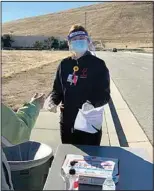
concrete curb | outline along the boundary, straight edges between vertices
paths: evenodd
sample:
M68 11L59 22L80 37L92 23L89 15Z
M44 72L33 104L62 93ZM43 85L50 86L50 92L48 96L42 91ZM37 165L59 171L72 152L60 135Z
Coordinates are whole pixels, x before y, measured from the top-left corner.
M111 95L113 103L117 113L119 119L121 124L122 129L116 129L119 139L122 139L121 134L122 136L122 130L125 135L126 139L127 142L129 147L143 148L146 149L149 154L151 159L153 160L153 148L146 135L137 121L135 117L129 108L127 104L122 97L118 89L114 83L112 79L111 80ZM113 115L112 117L114 117ZM115 128L117 128L116 126Z
M113 120L111 112L108 104L104 106L104 116L106 121L107 131L109 139L109 142L110 146L120 146L119 140L117 135L115 126Z

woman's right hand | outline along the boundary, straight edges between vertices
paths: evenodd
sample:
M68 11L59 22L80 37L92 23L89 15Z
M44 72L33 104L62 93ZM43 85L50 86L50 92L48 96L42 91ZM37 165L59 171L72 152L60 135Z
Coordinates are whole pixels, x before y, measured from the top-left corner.
M50 103L47 109L51 112L56 113L57 113L57 105L51 104Z

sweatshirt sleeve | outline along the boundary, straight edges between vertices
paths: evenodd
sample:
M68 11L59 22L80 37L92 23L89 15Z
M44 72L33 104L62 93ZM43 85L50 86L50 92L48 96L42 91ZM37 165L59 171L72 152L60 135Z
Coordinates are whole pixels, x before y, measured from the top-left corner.
M53 88L51 94L51 98L52 102L56 105L59 105L62 100L63 94L62 88L61 77L61 64L60 64L57 69L56 76L54 81Z
M92 91L90 95L89 101L95 106L93 107L99 107L104 105L108 103L110 99L110 77L108 68L106 66L104 61L101 61L104 63L102 63L100 68L99 69L98 75L96 77L92 86Z
M8 107L2 103L1 108L2 106L2 111L1 109L2 115L1 114L2 120L2 140L3 144L7 146L7 144L12 145L19 144L23 142L28 141L30 137L31 131L34 126L36 120L39 114L40 109L40 105L37 103L28 103L26 104L15 113L15 112Z

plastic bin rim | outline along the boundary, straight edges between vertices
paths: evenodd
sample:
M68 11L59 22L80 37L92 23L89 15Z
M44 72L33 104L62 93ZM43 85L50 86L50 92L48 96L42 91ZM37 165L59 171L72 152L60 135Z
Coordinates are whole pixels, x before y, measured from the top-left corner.
M12 161L8 160L8 162L14 164L18 163L19 166L19 161L21 163L25 163L36 162L42 160L42 158L38 158L38 159L27 160L23 161L18 160L16 161ZM39 143L40 145L44 145L49 148L51 152L49 152L51 153L43 158L45 161L46 158L50 158L50 156L53 156L53 151L51 147L46 144L40 142L32 141L26 141L28 142L35 143ZM21 144L27 143L25 142ZM15 144L14 146L16 146Z

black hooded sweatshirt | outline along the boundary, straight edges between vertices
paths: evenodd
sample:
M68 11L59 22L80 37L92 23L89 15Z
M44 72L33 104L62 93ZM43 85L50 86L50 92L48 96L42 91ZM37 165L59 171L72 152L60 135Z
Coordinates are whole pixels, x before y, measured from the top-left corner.
M102 106L108 102L110 98L110 80L109 71L105 64L105 62L97 57L92 55L88 51L84 56L80 57L77 61L70 57L66 58L62 61L58 67L55 79L51 96L53 103L57 105L61 102L65 106L62 114L61 123L65 125L63 131L71 131L71 128L73 128L76 117L79 110L82 106L87 100L91 102L94 107ZM73 74L73 70L74 66L78 66L79 70L74 74L79 77L76 84L69 82L68 78L70 74Z

